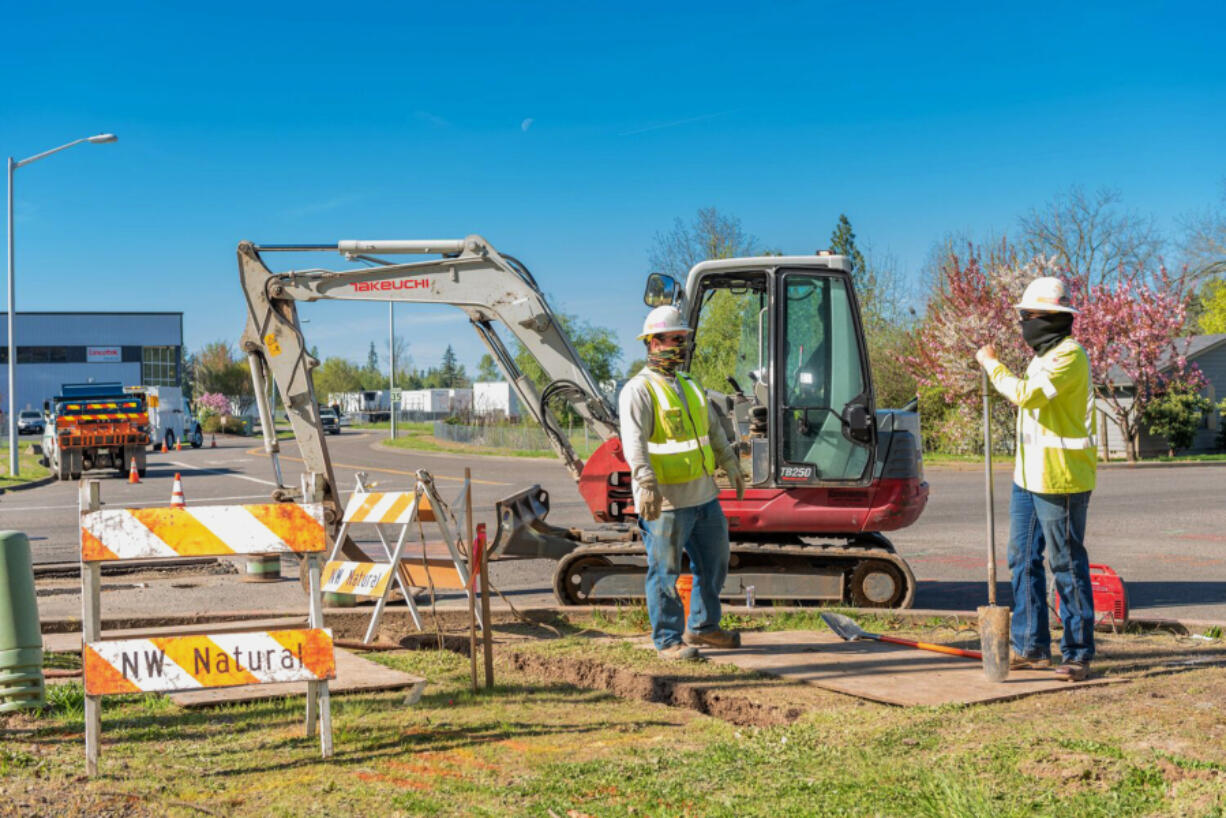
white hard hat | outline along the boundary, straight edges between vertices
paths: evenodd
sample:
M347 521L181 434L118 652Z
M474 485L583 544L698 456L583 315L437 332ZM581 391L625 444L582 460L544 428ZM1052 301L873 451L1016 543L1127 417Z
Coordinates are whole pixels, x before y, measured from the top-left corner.
M643 340L655 334L674 332L684 332L688 333L693 331L686 325L680 312L675 306L665 305L653 309L647 316L638 340Z
M1015 309L1039 312L1052 312L1078 314L1077 310L1071 307L1065 284L1057 277L1041 277L1032 281L1026 288L1020 302L1014 305Z

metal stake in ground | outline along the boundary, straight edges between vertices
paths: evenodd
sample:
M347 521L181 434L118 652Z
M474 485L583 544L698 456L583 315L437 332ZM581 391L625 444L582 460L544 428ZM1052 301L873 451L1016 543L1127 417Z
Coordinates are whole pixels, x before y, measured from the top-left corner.
M988 605L978 607L978 615L982 657L985 674L989 681L1002 682L1008 677L1010 650L1010 609L996 605L996 558L994 520L994 498L991 447L991 436L988 377L985 371L982 376L982 388L987 526L988 560Z
M465 467L465 514L468 548L468 562L470 582L470 587L476 586L473 580L476 573L476 549L474 535L471 491L470 468ZM469 628L470 632L470 663L472 692L476 693L478 689L476 607L475 593L468 593Z
M485 685L487 690L492 690L494 686L493 655L492 640L492 626L489 593L488 566L489 553L487 547L486 529L485 524L481 523L477 527L475 546L480 552L480 573L479 577L481 594L481 623L483 635L483 646Z

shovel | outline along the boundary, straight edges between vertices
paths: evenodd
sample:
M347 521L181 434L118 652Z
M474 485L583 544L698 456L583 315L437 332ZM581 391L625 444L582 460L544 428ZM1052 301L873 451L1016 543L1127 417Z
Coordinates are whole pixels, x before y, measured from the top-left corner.
M981 652L968 650L937 644L916 641L870 633L861 629L855 621L844 615L824 612L820 616L833 633L847 641L871 640L911 647L918 649L979 660L982 656Z
M1010 654L1010 609L996 605L996 555L994 529L994 501L989 404L989 384L987 375L984 371L982 378L983 419L984 437L988 556L988 605L977 608L982 656L985 675L990 682L1002 682L1008 677Z

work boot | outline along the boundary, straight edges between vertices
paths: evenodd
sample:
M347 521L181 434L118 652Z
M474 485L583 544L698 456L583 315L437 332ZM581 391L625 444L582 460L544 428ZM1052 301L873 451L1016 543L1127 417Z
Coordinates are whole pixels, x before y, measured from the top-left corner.
M682 643L677 643L666 647L657 651L658 657L667 661L691 661L700 658L698 650L694 647L686 645Z
M1009 666L1011 670L1048 670L1051 666L1051 660L1050 656L1046 655L1035 657L1029 657L1010 650L1010 662Z
M1090 666L1089 662L1081 661L1070 661L1062 664L1055 671L1056 677L1062 680L1073 682L1082 681L1088 678L1090 674Z
M741 636L739 632L720 629L716 629L708 632L698 633L686 631L683 637L685 643L689 645L717 648L739 648L741 644Z

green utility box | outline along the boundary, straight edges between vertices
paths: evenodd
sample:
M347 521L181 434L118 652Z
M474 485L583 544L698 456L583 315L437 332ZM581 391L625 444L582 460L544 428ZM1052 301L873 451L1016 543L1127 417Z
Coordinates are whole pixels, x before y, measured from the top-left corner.
M35 590L30 546L26 534L14 531L2 531L0 535L0 712L41 707L45 704L45 689L43 673L43 646Z

